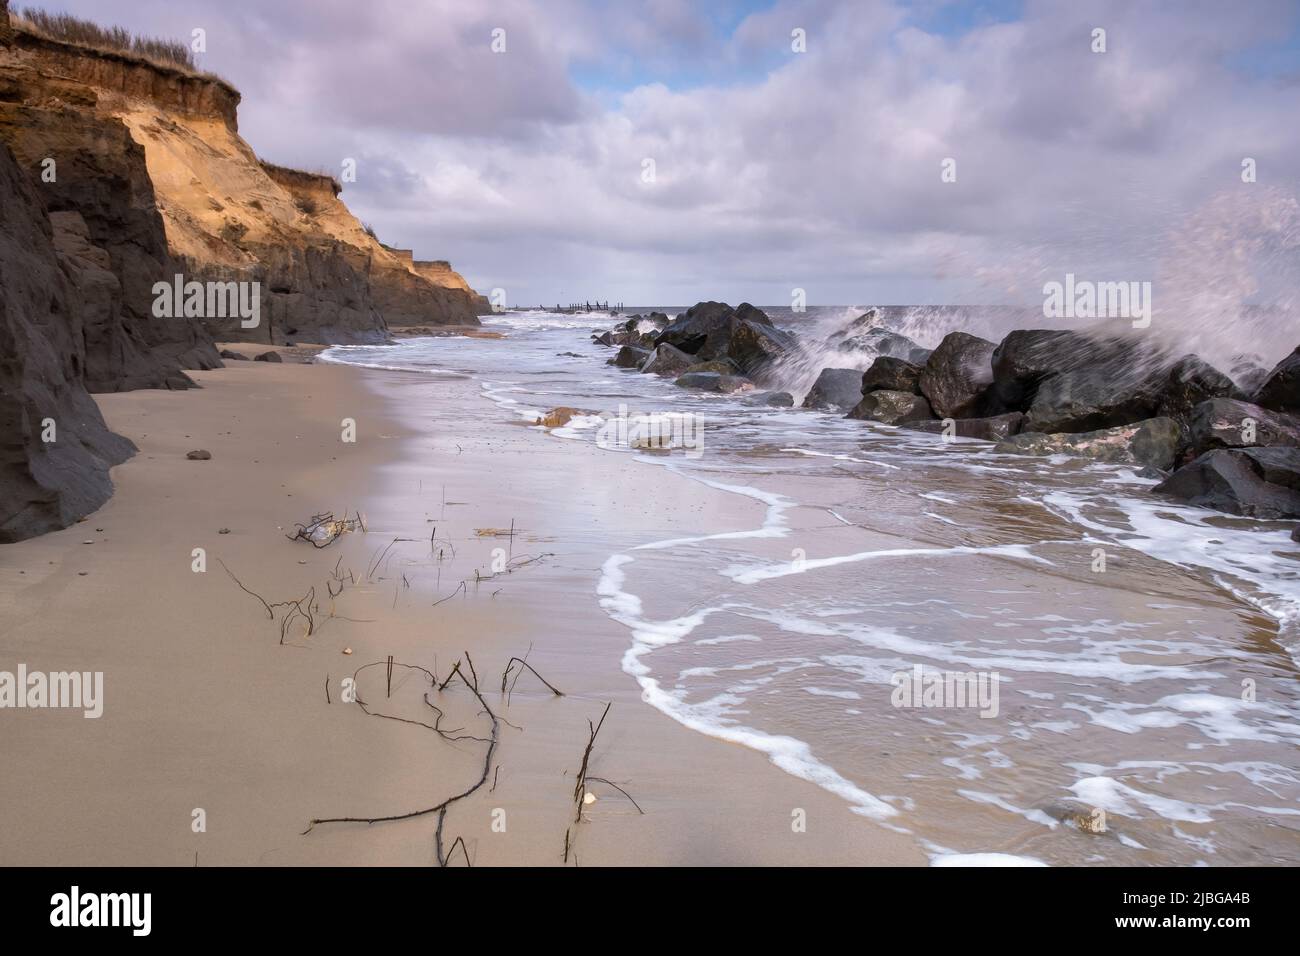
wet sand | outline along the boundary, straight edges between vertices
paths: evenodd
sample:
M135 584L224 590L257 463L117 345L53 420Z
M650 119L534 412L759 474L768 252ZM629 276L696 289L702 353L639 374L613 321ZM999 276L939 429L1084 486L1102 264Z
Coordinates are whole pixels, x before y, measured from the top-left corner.
M568 830L573 864L924 864L915 840L862 819L838 798L776 769L758 752L693 733L641 701L638 685L620 669L628 634L600 610L594 589L609 550L675 534L750 528L761 522L762 508L668 473L510 422L469 380L321 365L232 363L224 370L193 375L204 387L188 393L139 392L98 397L110 426L138 443L140 454L112 472L118 491L103 509L69 529L0 550L0 669L104 671L104 716L94 721L73 710L0 712L0 801L6 807L0 861L7 864L434 864L435 813L382 824L327 824L302 835L312 817L397 815L425 809L475 784L482 772L490 723L470 690L456 682L434 691L420 672L397 668L388 690L386 657L445 676L469 652L484 698L502 720L488 784L448 810L443 845L462 837L474 865L561 865ZM319 550L285 536L315 513L361 510L369 528ZM589 782L597 799L574 825L573 787L589 731L608 701L613 705L595 744L589 773L624 787L644 813L607 783ZM242 592L218 561L271 605L315 592L312 634L298 617L283 634L257 598ZM510 657L523 655L564 695L558 698L527 673L503 696L500 677ZM419 724L380 719L345 701L342 680L373 661L356 679L366 708ZM428 728L439 706L450 741ZM343 419L356 420L356 443L342 442ZM206 572L193 571L194 548L206 549ZM186 451L211 450L211 461L188 461ZM513 538L478 534L514 525ZM204 810L205 832L195 832L194 810Z

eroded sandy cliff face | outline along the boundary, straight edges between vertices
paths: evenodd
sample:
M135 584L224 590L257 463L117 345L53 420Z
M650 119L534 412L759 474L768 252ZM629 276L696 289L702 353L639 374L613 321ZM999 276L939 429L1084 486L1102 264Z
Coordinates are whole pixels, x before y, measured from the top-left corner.
M206 321L214 337L279 343L288 340L336 343L383 341L389 325L424 324L477 325L477 298L469 288L448 288L425 279L406 261L377 242L339 199L340 185L329 176L264 164L239 135L232 117L225 112L184 112L146 98L110 96L101 100L143 146L171 250L186 262L186 275L262 283L262 325L246 331L235 322Z
M19 27L0 51L0 101L7 106L0 132L24 164L84 149L86 129L124 127L143 160L144 171L100 170L135 188L142 175L150 193L136 188L135 206L153 205L162 222L169 262L159 256L148 287L182 272L187 279L260 282L262 323L246 330L236 318L203 317L198 332L221 340L352 342L384 340L388 325L433 324L475 324L483 302L456 273L427 279L411 261L381 246L338 199L339 185L328 176L285 169L261 162L236 129L239 93L218 78L140 60L130 55L88 49L37 35ZM124 281L124 306L133 313L150 311L153 299ZM170 342L168 351L184 356L188 350ZM94 241L97 233L92 217L83 211ZM201 367L208 359L184 358Z
M382 247L345 208L332 178L264 165L237 133L239 93L219 79L117 53L87 48L43 37L10 22L8 0L0 0L0 542L17 540L64 526L100 507L112 492L108 469L134 453L130 442L109 432L89 393L144 388L184 388L194 385L183 370L221 367L213 340L347 342L383 340L392 324L477 324L480 300L450 268L431 279L421 275L412 259ZM164 317L156 308L155 285L175 278L259 281L261 325L244 330L238 317Z
M41 196L7 146L0 144L0 527L0 542L16 541L65 526L102 505L112 492L108 469L134 454L133 443L110 432L84 384L87 357L82 316L84 302L73 279L81 266L56 248L56 233Z

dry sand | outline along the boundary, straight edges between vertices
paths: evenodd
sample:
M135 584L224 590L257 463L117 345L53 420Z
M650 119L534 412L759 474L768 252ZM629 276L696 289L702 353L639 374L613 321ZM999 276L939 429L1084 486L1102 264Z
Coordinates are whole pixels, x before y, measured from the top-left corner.
M198 374L199 392L132 392L98 398L111 427L137 442L140 454L112 472L118 491L103 509L70 529L0 550L0 669L104 671L104 716L92 721L73 711L0 710L0 864L433 864L436 814L383 824L328 824L301 835L311 817L395 815L426 808L473 785L483 769L489 721L471 693L457 682L432 693L421 673L397 668L389 698L384 665L362 672L357 691L372 711L430 724L441 708L451 741L418 724L379 719L342 700L344 677L386 656L445 675L469 651L487 703L503 718L489 784L450 809L444 843L462 835L474 865L560 865L569 830L573 864L923 864L914 840L854 815L844 801L774 768L763 754L690 731L641 701L639 687L619 667L630 637L600 610L595 591L600 565L611 550L681 531L753 527L762 515L684 479L511 422L467 380L324 365L232 363L224 370ZM314 512L364 512L368 528L319 551L285 536ZM613 706L594 748L590 772L625 787L644 814L607 784L590 783L598 799L574 826L573 789L589 730L608 701ZM303 597L313 586L319 609L311 636L298 620L280 644L280 624L228 577L218 560L270 603ZM508 658L523 654L564 698L525 674L507 700L499 688ZM518 568L489 580L496 547ZM514 538L481 537L475 529L511 527ZM357 442L340 441L345 417L357 422ZM192 571L194 548L206 549L207 571ZM807 814L806 833L791 828L796 808ZM208 462L185 459L198 447L212 451ZM195 809L205 812L206 832L193 831ZM348 582L332 601L335 568Z

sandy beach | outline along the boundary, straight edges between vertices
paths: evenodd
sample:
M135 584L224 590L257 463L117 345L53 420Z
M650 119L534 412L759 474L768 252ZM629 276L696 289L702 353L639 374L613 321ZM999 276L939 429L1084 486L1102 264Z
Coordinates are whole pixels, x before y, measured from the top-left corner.
M603 551L593 542L613 527L628 542L697 529L702 517L744 528L759 520L727 496L512 422L482 398L474 381L326 365L233 363L226 370L195 374L203 389L181 393L145 391L97 397L111 428L137 442L139 454L112 472L117 492L106 506L80 524L0 551L0 637L13 658L39 670L103 671L104 715L93 721L74 711L15 711L0 747L0 799L8 809L0 856L6 864L434 864L435 814L382 824L324 824L302 835L314 817L396 815L426 808L471 786L481 774L490 724L468 688L455 681L437 693L420 672L396 666L389 697L386 660L423 667L444 679L468 651L486 699L501 719L490 784L448 810L445 842L462 837L474 865L562 865L568 830L571 864L920 864L926 861L911 839L857 818L842 800L774 768L763 754L691 732L639 700L639 687L619 668L627 637L599 610L595 589ZM314 513L361 511L368 527L319 550L286 536ZM370 710L424 723L432 719L427 692L462 739L447 741L426 726L380 719L343 700L343 679L373 661L357 678L357 693ZM315 592L312 634L300 616L286 631L223 570L272 604ZM597 798L574 826L574 785L590 730L607 703L613 704L592 752L589 789ZM525 657L563 698L526 673L503 696L500 676L511 656ZM493 548L504 548L511 572L492 576ZM356 421L356 443L340 441L346 418ZM206 549L206 572L193 571L195 548ZM481 536L478 529L510 529L514 537ZM210 461L186 460L195 448L211 451Z

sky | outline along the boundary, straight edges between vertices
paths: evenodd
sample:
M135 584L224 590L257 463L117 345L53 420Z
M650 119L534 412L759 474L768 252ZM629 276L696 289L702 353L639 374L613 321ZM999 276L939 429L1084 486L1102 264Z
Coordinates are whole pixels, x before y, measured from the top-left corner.
M358 164L342 198L386 243L450 261L480 291L503 290L511 306L604 299L642 305L682 305L705 299L787 306L801 289L809 305L1040 302L1043 283L1070 273L1099 281L1153 281L1165 308L1210 310L1245 297L1289 302L1300 282L1300 0L975 0L716 0L51 0L43 6L143 33L184 38L207 31L200 63L241 89L240 131L264 159L338 174L349 157ZM1253 160L1254 182L1242 182L1246 160Z

